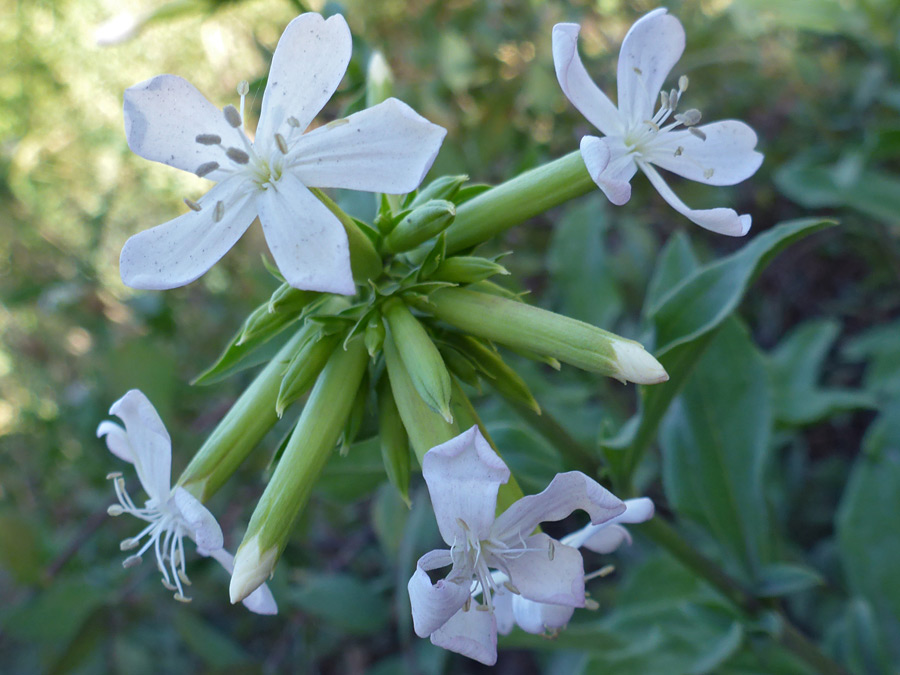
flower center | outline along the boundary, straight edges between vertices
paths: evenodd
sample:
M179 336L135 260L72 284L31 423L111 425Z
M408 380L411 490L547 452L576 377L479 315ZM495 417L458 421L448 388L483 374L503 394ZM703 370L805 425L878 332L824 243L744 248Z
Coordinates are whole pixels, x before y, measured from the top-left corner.
M623 140L630 153L641 155L646 153L650 145L659 137L667 132L680 126L686 128L693 134L705 141L705 134L694 126L699 123L702 116L698 109L690 109L682 113L676 113L677 107L688 87L689 81L687 76L683 75L678 79L678 89L671 89L668 93L664 90L660 92L660 105L656 112L651 119L640 121L627 130ZM643 82L642 73L636 69L639 81ZM663 126L671 116L674 120Z

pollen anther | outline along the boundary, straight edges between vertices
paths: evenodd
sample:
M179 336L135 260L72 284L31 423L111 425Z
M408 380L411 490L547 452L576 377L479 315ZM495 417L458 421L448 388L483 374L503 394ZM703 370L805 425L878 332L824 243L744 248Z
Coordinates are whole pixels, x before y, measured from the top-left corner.
M218 201L216 204L214 212L214 222L220 222L224 216L225 208L224 202Z
M193 211L198 212L202 210L202 208L200 204L188 198L184 198L184 203Z
M288 151L288 147L285 139L279 132L274 135L277 146L281 153L286 155Z
M221 137L215 134L200 134L195 137L196 142L202 145L217 145L221 143Z
M197 176L202 178L211 173L219 168L219 163L212 161L214 162L207 162L201 165L196 169L195 173Z
M232 105L227 105L223 110L224 117L230 126L237 128L241 127L242 121L239 111Z
M233 161L239 164L245 165L249 163L250 158L248 154L244 151L233 147L229 147L226 151L226 156Z

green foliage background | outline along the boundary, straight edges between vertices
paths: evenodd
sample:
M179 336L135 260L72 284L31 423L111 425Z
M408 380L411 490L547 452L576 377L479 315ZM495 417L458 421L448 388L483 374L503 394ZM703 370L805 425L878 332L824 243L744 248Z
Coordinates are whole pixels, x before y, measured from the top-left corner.
M169 425L178 472L253 375L247 372L207 388L188 385L215 357L244 318L276 285L258 261L266 245L255 228L209 274L187 288L163 293L132 292L118 280L118 254L127 236L181 213L181 198L200 195L204 182L131 155L122 133L121 98L125 87L165 71L186 77L218 105L236 102L235 85L248 78L257 106L268 59L285 24L300 11L344 12L354 34L354 60L327 117L359 105L368 55L383 50L396 75L396 95L450 131L433 173L468 173L477 182L496 182L572 150L589 127L560 93L553 71L549 31L558 20L583 23L583 54L596 81L612 92L617 48L630 23L655 5L644 1L328 2L176 0L144 3L5 0L0 17L0 515L0 668L5 672L219 672L430 673L483 671L412 636L405 586L415 560L437 537L425 492L418 488L409 511L385 483L376 441L364 441L332 460L273 581L281 616L261 619L227 604L226 576L215 564L193 559L194 602L185 608L158 587L153 564L123 571L117 543L138 525L106 517L113 492L104 475L121 468L93 433L111 403L133 386L147 393ZM599 192L510 231L493 249L515 251L504 263L536 303L666 349L663 359L682 391L643 400L643 417L623 426L638 408L634 390L565 368L560 374L515 360L539 401L582 444L616 464L621 449L642 441L652 450L639 469L640 487L691 541L760 597L764 611L745 617L639 533L633 546L610 559L587 558L588 567L614 562L617 573L590 586L601 611L585 612L554 642L516 632L506 640L496 672L667 673L813 673L771 639L779 631L773 610L779 602L794 621L854 673L897 672L900 627L900 312L900 96L897 4L889 0L687 0L665 3L686 26L688 47L674 74L690 74L689 104L710 119L743 118L758 131L766 160L757 176L734 189L676 186L691 206L728 204L754 215L754 228L744 241L716 238L675 215L639 176L629 205L611 208ZM566 464L546 441L487 390L476 404L527 493L539 490ZM285 419L211 504L233 550L262 487L269 460L293 420ZM143 28L121 44L98 47L95 30L125 10L146 13ZM774 224L810 214L835 216L842 225L792 239ZM368 195L338 195L353 214L370 218L375 207Z

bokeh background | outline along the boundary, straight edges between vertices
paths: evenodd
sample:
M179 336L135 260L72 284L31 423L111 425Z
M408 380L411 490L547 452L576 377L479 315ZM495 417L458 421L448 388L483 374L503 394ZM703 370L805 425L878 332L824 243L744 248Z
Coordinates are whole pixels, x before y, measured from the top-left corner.
M630 23L656 5L650 1L433 1L143 0L2 0L0 66L0 670L7 672L228 672L401 673L487 672L412 636L405 585L416 558L435 542L434 523L421 487L408 511L384 480L376 443L364 441L330 463L272 584L282 612L277 618L257 617L227 603L227 577L217 565L193 558L194 603L180 606L160 587L153 563L123 571L118 541L137 532L138 523L105 515L114 495L105 475L123 468L93 433L112 402L130 388L141 388L157 406L174 440L174 471L179 472L252 376L252 370L206 388L188 383L214 360L246 315L278 286L259 261L267 249L256 227L209 273L189 287L163 293L133 292L118 279L118 253L128 236L183 212L182 198L202 195L204 181L133 156L124 141L121 106L124 88L164 71L184 76L219 106L237 102L237 82L249 79L254 117L271 53L287 21L302 11L343 12L354 35L354 57L342 87L323 114L324 121L360 104L369 56L380 49L395 72L395 94L450 131L432 174L467 173L477 182L496 182L573 150L589 126L564 98L555 80L549 41L554 22L582 22L582 52L594 78L612 94L617 48ZM766 161L751 181L725 190L679 182L678 192L691 206L731 205L754 216L750 239L782 220L810 214L835 216L842 225L803 240L776 258L748 293L739 311L757 347L774 412L763 494L785 552L817 577L788 598L790 612L802 627L862 672L878 673L896 658L900 596L895 570L900 554L900 102L900 11L895 0L688 0L665 3L687 28L687 51L673 74L691 76L686 105L703 111L705 119L743 118L757 130ZM716 626L715 596L638 535L632 548L592 566L614 562L617 571L591 588L603 607L593 620L627 606L635 640L630 653L608 633L574 626L556 642L514 634L496 673L810 672L747 630L738 641ZM674 236L685 237L701 261L729 254L746 243L712 236L676 216L639 176L629 205L611 208L598 192L513 230L487 248L505 251L516 290L530 290L532 301L623 334L638 336L645 293L661 246ZM635 409L634 390L565 370L560 375L519 363L541 403L587 444L621 425ZM476 403L527 492L539 490L561 463L550 447L487 391ZM265 481L271 455L291 423L286 418L211 504L233 550ZM375 211L370 195L341 194L343 206L364 219ZM646 489L665 508L657 482Z

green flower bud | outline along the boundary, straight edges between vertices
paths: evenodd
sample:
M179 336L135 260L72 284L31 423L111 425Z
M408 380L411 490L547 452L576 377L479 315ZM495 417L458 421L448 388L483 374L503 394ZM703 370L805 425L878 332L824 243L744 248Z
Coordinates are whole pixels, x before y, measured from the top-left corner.
M294 521L307 502L315 482L338 441L346 423L369 360L362 340L350 341L346 350L339 347L334 351L320 375L270 481L256 507L235 558L230 590L231 602L235 603L245 598L271 575L289 537Z
M383 348L387 372L393 397L409 438L410 443L420 463L423 461L425 453L433 447L451 439L459 434L459 429L455 423L448 422L429 408L418 393L396 346L391 332L386 336Z
M381 52L375 51L369 60L366 79L366 107L370 108L386 100L392 95L394 79L390 67Z
M285 369L281 382L275 407L276 413L280 419L287 407L302 396L310 388L337 345L342 340L342 336L337 334L328 336L313 335L299 348Z
M404 365L419 395L428 407L442 416L448 423L453 421L450 409L451 386L449 374L438 350L422 325L412 314L406 305L400 300L392 299L385 304L382 310Z
M297 289L285 282L273 293L267 304L268 313L286 313L291 314L300 312L311 301L321 296L321 294L316 292Z
M377 315L370 318L366 326L364 336L364 340L369 356L372 357L382 348L385 336L385 329L383 321L381 317Z
M391 390L389 379L385 375L378 384L379 437L381 453L386 473L390 482L397 489L407 506L412 506L409 497L409 485L411 468L409 443L409 439L404 426Z
M498 274L503 275L509 275L508 269L498 263L485 258L473 256L455 256L443 260L431 276L435 279L463 284L477 283Z
M453 176L443 176L436 179L420 190L410 204L413 209L432 200L452 200L454 196L458 193L460 189L470 178L466 175L457 175Z
M512 348L535 352L555 358L584 370L614 377L621 380L653 385L665 381L669 378L660 363L638 343L618 336L583 322L519 302L460 288L442 288L430 294L428 303L419 303L422 309L470 334L489 339Z
M385 243L388 250L395 253L409 250L439 234L450 225L455 217L456 210L453 203L445 200L432 200L414 209L399 222L385 239Z
M490 385L506 398L529 408L537 414L541 414L541 409L526 383L510 366L506 364L498 353L475 338L468 336L461 336L454 341L454 345L476 363L480 372L484 374Z

